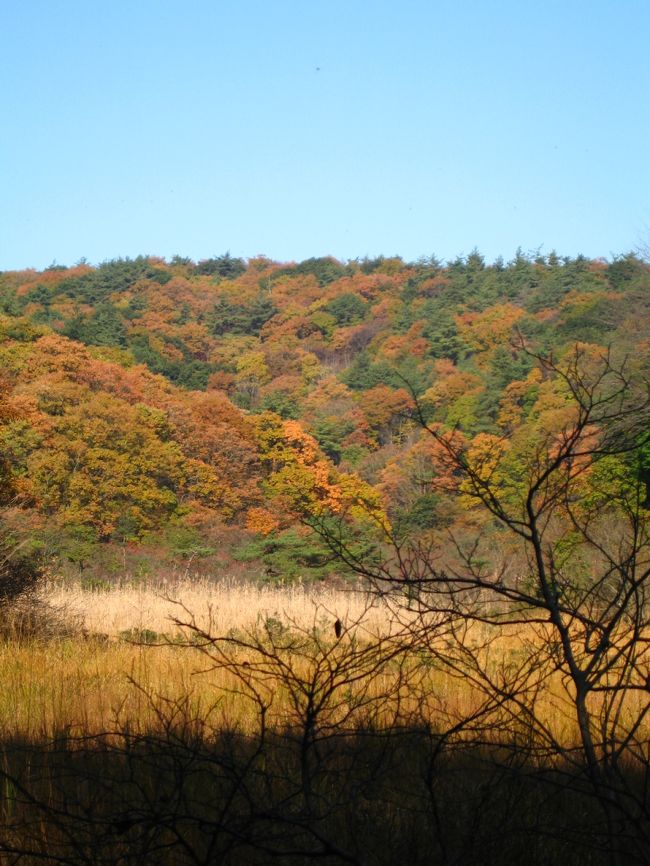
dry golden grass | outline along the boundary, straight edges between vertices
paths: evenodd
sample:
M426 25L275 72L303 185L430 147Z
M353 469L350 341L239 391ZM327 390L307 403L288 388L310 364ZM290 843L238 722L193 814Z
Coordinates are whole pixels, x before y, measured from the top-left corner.
M171 636L179 630L173 619L187 620L192 617L198 627L215 634L224 634L232 630L248 629L268 618L291 622L303 628L310 628L316 623L334 622L338 617L343 623L356 621L362 617L367 627L379 630L390 627L389 609L383 603L371 600L366 594L350 589L308 588L302 585L283 587L235 583L184 580L169 587L126 586L110 591L89 592L78 585L52 583L44 588L43 592L48 601L78 620L88 632L115 638L131 630L149 630Z
M350 648L355 626L360 640L395 635L401 627L388 604L353 591L184 582L166 590L128 586L94 593L73 585L51 585L43 589L49 603L59 607L79 628L69 636L53 640L6 641L0 644L0 735L34 740L64 732L86 735L128 727L144 729L161 725L161 709L178 701L189 716L227 720L245 728L255 726L258 708L246 696L241 679L226 666L214 667L209 657L192 647L179 645L184 632L175 621L195 621L198 627L213 635L256 633L264 638L266 628L279 626L304 634L322 634L323 647L335 646L334 662ZM466 676L451 676L435 664L426 665L426 651L413 655L416 687L402 687L400 709L406 719L415 710L435 719L467 717L482 701L481 689ZM503 630L497 641L487 644L479 626L463 637L496 676L502 663L515 664L528 643L544 637L521 628ZM559 680L540 697L537 708L559 739L568 744L576 735L571 703ZM274 702L269 718L281 723L286 719L286 692L270 668L267 683ZM374 679L366 694L378 698L390 694L403 671L390 666ZM232 658L237 662L255 664L255 656L235 647ZM348 628L338 646L333 629L336 617ZM307 657L295 663L299 676L313 663Z
M125 724L143 728L159 724L158 712L164 701L188 698L188 708L197 715L206 714L214 707L231 722L244 723L254 707L237 695L237 679L223 670L209 671L209 659L194 649L172 643L188 635L175 621L192 622L212 635L261 630L269 623L309 632L315 628L334 637L334 623L338 617L345 625L362 619L366 634L391 631L391 621L386 607L358 592L328 589L310 590L300 586L285 588L236 584L185 581L168 588L124 586L108 591L87 591L79 585L52 583L43 587L43 598L75 625L71 635L55 640L6 641L0 645L0 734L38 739L66 731L81 735L113 730Z

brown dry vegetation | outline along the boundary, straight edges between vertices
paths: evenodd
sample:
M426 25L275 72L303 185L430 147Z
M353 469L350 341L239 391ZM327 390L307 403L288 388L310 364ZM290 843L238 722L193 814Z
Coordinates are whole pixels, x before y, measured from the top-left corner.
M501 626L497 639L479 624L467 624L460 636L443 623L427 622L428 646L417 643L417 612L389 596L380 599L353 591L203 583L161 587L131 586L92 592L70 584L45 587L47 600L66 615L71 628L57 637L12 639L0 645L0 739L3 745L0 863L195 864L332 863L378 864L531 863L605 864L610 861L598 834L600 814L569 757L579 738L566 685L557 677L537 698L537 714L566 757L548 761L548 744L531 738L524 719L486 689L469 665L461 672L442 664L447 647L460 641L480 664L481 676L497 677L530 655L530 645L548 639L542 628ZM339 640L333 626L338 617L344 630Z
M159 704L187 696L198 714L202 707L207 714L217 706L223 723L251 728L246 718L257 711L236 683L233 666L252 663L256 648L271 639L273 646L283 650L282 637L314 637L312 652L296 654L297 668L305 672L315 655L336 651L340 657L349 653L350 646L369 648L367 666L375 664L377 654L398 655L392 647L405 640L417 613L360 591L186 581L171 588L127 585L100 592L84 590L79 584L50 584L42 589L50 604L67 618L72 630L58 639L10 641L0 644L0 732L6 737L43 738L67 731L80 735L92 735L126 726L145 731L159 723ZM407 651L408 688L403 691L400 708L406 723L416 711L434 727L453 718L468 718L482 700L472 677L444 669L431 650L443 655L451 637L444 629L432 648ZM464 629L462 643L476 655L485 674L516 668L519 660L550 639L548 630L526 626L501 626L497 637L476 623ZM574 710L559 676L538 700L543 722L568 748L577 735ZM374 679L370 691L378 700L387 691L396 662L393 658L385 673ZM287 719L282 703L281 671L267 672L271 681L275 675L280 696L274 703L274 720ZM206 643L201 636L231 637L228 646ZM341 645L337 648L334 624L338 617L345 628ZM644 701L642 692L634 703Z

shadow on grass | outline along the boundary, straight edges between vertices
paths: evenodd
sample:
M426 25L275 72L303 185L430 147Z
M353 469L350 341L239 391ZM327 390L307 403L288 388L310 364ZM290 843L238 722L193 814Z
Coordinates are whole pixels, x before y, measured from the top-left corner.
M2 747L0 863L135 864L223 864L229 866L271 863L394 864L559 864L580 866L608 863L601 831L601 812L574 771L537 765L518 747L458 744L451 749L432 730L400 728L333 733L321 738L306 767L301 731L260 732L251 737L227 728L207 734L195 725L172 726L162 734L113 734L85 739L62 738L48 743L5 742Z

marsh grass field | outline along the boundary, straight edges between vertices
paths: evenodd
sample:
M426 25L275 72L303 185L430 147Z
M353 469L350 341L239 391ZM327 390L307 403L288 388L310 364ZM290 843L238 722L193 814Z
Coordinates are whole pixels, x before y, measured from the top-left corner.
M298 585L280 586L237 582L185 579L166 585L124 583L96 590L71 582L45 583L40 594L64 626L62 634L48 638L28 636L5 640L0 646L2 730L12 736L52 736L65 729L87 735L109 730L118 721L147 728L156 717L153 695L173 700L190 694L203 707L228 704L229 720L242 722L242 710L232 689L232 666L219 663L197 635L235 639L229 649L233 663L247 663L247 647L238 646L237 639L249 643L275 636L298 634L316 637L315 651L326 655L338 650L334 624L338 618L344 629L340 650L344 654L349 643L374 645L383 640L399 641L415 616L399 603L359 590ZM462 717L472 711L477 699L471 678L445 670L423 649L407 654L407 664L420 669L418 707L434 724L436 712ZM531 645L546 638L539 630L504 626L497 640L479 625L473 624L463 636L464 643L476 649L482 647L484 667L512 669ZM569 744L576 735L572 704L564 704L560 680L540 701L546 706L545 724ZM434 648L443 652L448 635L442 634ZM302 666L312 661L303 653ZM379 694L381 679L372 686Z
M53 737L63 730L86 736L115 729L116 724L146 729L159 720L155 700L175 700L190 696L196 708L214 708L218 703L230 723L245 724L247 704L242 695L239 701L230 671L196 648L195 628L210 636L236 636L302 633L316 635L326 646L335 642L334 624L338 618L359 640L366 641L393 634L398 627L388 605L359 591L295 586L279 587L224 581L183 580L170 585L123 584L111 588L89 589L80 584L56 582L44 585L40 593L63 627L60 635L44 639L38 636L21 637L18 625L14 637L0 644L0 668L2 680L0 723L5 735L23 737ZM245 662L246 650L232 648L233 659Z
M165 700L191 696L197 707L228 703L232 718L241 722L243 709L230 692L232 677L221 668L210 671L210 662L193 647L188 627L179 623L190 623L210 635L242 634L259 630L278 629L331 632L337 617L346 622L362 623L365 634L389 633L392 625L387 607L371 603L363 593L341 590L311 590L300 585L286 588L224 581L184 580L165 586L126 583L110 588L84 588L82 584L54 582L44 585L40 595L54 613L63 633L52 638L22 637L17 624L14 638L0 644L0 675L2 679L0 724L5 735L23 737L51 737L64 730L87 736L114 729L118 723L145 729L158 719L153 695Z
M250 664L250 650L237 644L238 638L247 643L294 635L316 637L315 654L346 656L347 647L401 639L409 613L385 600L357 590L306 587L302 585L282 587L246 583L185 580L169 585L131 584L91 590L78 583L47 583L40 592L63 627L62 634L44 639L38 636L15 637L0 644L0 674L2 681L0 724L5 735L23 737L52 737L64 730L85 736L113 730L117 724L145 730L160 720L155 700L179 700L189 695L197 708L213 708L218 704L229 723L244 724L249 706L242 690L234 687L232 665L222 663L196 634L234 638L228 657L234 663ZM405 714L410 703L434 721L437 712L464 717L477 703L470 680L445 674L423 650L407 658L406 664L419 670L417 696L400 703ZM500 637L498 648L491 644L492 663L515 662L523 644L535 637L518 631ZM556 703L549 705L549 723L566 734L572 724ZM391 664L386 672L373 680L371 690L380 698L382 687L389 685ZM476 625L466 641L478 647L486 638ZM306 672L313 659L302 651L296 664ZM338 647L334 624L338 618L345 631ZM274 704L282 704L281 690Z
M360 864L597 864L609 862L598 837L599 813L570 757L578 732L559 680L536 698L544 723L566 758L549 760L548 744L533 740L525 724L499 701L488 702L470 673L442 669L446 634L406 650L400 645L412 623L406 607L354 590L182 580L168 585L85 586L52 581L40 590L59 627L50 635L11 633L0 645L0 732L2 752L0 863L177 864L355 863ZM497 641L490 641L476 624L462 638L493 676L516 667L521 653L541 633L507 627Z

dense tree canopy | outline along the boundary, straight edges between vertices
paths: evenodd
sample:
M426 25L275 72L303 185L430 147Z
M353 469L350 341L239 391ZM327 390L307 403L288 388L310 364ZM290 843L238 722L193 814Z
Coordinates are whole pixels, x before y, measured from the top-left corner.
M424 438L416 416L465 438L470 456L489 467L504 436L509 439L509 455L498 455L504 485L516 485L526 450L541 433L565 421L561 387L530 353L551 354L560 361L580 344L586 357L600 358L609 346L646 378L650 359L650 266L631 253L609 261L517 254L511 262L488 265L476 251L445 265L433 258L407 264L397 257L341 263L327 256L287 265L259 257L246 262L226 254L196 263L178 256L167 262L149 257L0 274L0 403L1 483L4 500L19 489L23 506L44 531L54 528L105 543L143 544L151 532L200 531L217 537L230 526L265 540L266 557L274 533L284 533L282 545L311 543L295 530L309 509L360 515L362 504L376 519L423 535L472 518L453 479ZM317 555L319 575L327 567Z

